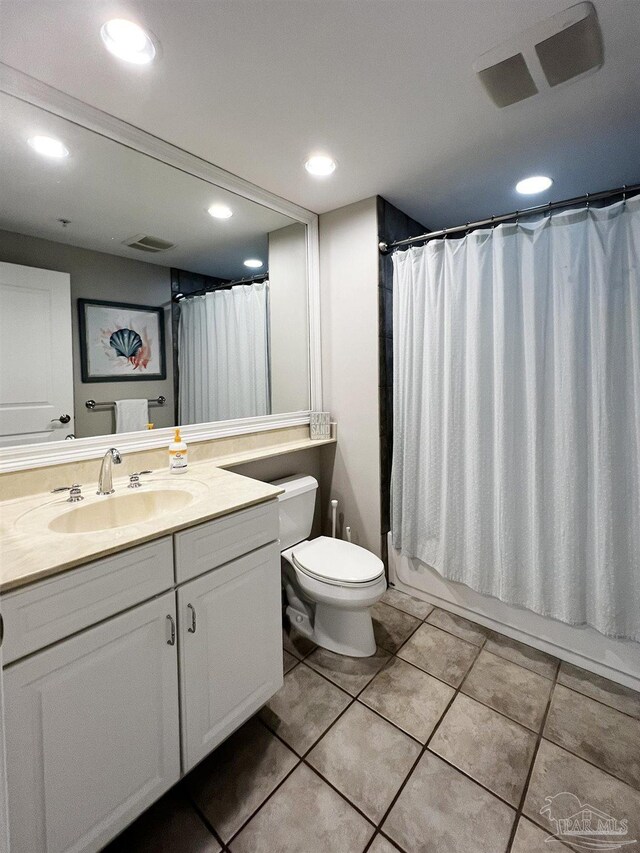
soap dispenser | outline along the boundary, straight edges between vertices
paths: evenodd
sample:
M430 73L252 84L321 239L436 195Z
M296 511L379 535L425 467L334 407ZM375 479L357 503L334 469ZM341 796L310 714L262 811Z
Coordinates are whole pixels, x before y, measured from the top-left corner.
M175 430L174 440L169 446L169 468L171 473L182 473L186 471L187 467L187 444L182 440L179 426Z

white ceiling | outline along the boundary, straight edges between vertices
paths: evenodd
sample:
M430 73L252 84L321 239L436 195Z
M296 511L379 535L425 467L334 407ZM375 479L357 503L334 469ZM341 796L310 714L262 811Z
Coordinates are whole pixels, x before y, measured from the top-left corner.
M550 174L555 182L550 198L561 198L640 180L640 0L594 0L604 34L605 64L597 73L499 111L488 99L472 71L473 60L492 47L571 4L570 0L215 0L1 0L0 60L319 213L379 193L431 227L446 226L525 205L512 189L517 179L533 173ZM150 29L161 42L161 57L148 68L127 66L106 53L99 39L100 24L114 16L130 17ZM325 148L339 161L333 177L320 181L307 175L301 166L307 154Z
M0 93L0 228L164 266L235 279L253 273L242 264L247 257L258 257L268 268L268 234L294 222L282 214L221 189L31 105ZM72 153L65 160L51 160L38 155L25 142L38 133L61 139ZM123 241L142 233L173 242L175 247L154 255L123 245ZM234 215L225 221L212 219L206 211L214 203L227 204ZM65 228L59 221L60 217L71 221Z

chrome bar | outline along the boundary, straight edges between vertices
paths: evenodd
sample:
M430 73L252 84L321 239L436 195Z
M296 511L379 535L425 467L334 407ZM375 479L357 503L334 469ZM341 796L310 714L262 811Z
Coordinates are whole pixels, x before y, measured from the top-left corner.
M87 409L94 410L98 406L115 406L115 401L96 401L92 399L86 401L85 405ZM164 406L166 402L166 398L161 395L157 398L147 399L148 404L154 404L160 406Z

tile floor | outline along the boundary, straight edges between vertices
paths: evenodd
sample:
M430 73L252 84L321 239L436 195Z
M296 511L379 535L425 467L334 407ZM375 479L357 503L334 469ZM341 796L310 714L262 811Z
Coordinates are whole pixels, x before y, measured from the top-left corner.
M549 836L555 811L561 816L578 800L629 823L623 851L640 852L640 694L391 589L373 610L378 653L370 659L344 658L318 648L295 633L284 634L285 686L264 708L106 849L111 853L339 853L420 853L561 853L572 848Z

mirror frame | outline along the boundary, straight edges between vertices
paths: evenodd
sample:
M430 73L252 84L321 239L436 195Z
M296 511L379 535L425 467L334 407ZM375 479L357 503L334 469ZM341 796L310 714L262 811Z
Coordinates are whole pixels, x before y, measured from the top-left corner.
M322 390L318 215L226 171L198 157L5 64L0 62L0 91L67 120L168 165L302 222L306 225L308 285L309 375L310 409L295 412L183 426L181 432L186 441L199 441L307 424L310 420L310 411L322 411ZM0 473L48 466L101 457L114 442L114 434L65 441L18 445L0 449ZM117 445L125 453L167 446L172 439L174 427L143 432L118 434Z

